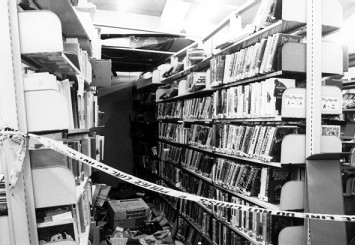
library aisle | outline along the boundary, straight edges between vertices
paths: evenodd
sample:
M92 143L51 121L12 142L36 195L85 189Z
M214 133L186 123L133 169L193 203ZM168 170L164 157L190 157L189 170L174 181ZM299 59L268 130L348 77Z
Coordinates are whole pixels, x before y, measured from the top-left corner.
M127 244L204 245L355 245L355 41L355 2L350 0L231 0L209 1L187 0L8 0L0 2L0 53L2 57L0 61L0 238L0 245L123 245Z

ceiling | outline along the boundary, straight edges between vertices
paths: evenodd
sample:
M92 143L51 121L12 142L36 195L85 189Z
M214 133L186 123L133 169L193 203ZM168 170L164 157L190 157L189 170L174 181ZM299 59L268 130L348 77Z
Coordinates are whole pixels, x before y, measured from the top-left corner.
M234 11L247 2L247 0L86 0L96 6L96 11L94 25L101 27L101 31L103 42L102 58L112 59L113 72L118 71L126 71L130 72L137 71L149 71L166 60L171 54L188 45L193 41L197 41L209 34L224 19ZM158 46L152 47L143 46L139 47L132 47L132 36L150 41L154 39ZM252 22L258 7L258 3L242 15L242 25ZM354 12L354 0L340 0L343 5L344 13L344 17ZM169 43L164 45L155 40L159 38L167 38ZM153 49L156 52L141 52L145 50ZM168 53L159 53L159 51L163 51Z
M248 0L140 0L87 0L96 6L96 11L94 24L101 27L101 32L103 41L102 58L112 59L112 63L113 71L125 71L129 72L138 71L149 71L163 62L174 53L185 47L195 41L200 40L208 34L224 19L240 6L244 4ZM168 44L160 44L155 47L147 47L145 46L132 48L132 36L146 40L164 38L168 40ZM247 17L243 19L248 24L252 21L251 17ZM143 50L153 49L156 52L140 52Z
M208 28L216 25L233 11L246 2L246 0L159 0L88 0L97 6L97 12L98 24L105 22L103 19L108 18L111 26L123 26L125 23L127 28L131 27L137 29L149 30L161 32L185 33L189 35L200 37L204 35L202 32L206 32ZM130 19L129 24L125 21L118 21L124 19L118 17L121 16ZM191 26L198 26L197 31L191 32Z

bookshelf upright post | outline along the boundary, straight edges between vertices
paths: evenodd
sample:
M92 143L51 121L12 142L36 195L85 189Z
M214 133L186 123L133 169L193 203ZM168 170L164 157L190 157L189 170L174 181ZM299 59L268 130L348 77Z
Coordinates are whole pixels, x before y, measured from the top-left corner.
M322 55L327 55L321 52L322 32L322 10L321 12L323 2L320 0L311 0L307 2L307 80L306 85L307 87L306 118L306 196L305 211L312 213L339 214L344 214L344 206L343 202L340 164L339 160L325 160L314 155L321 153L321 145L326 143L325 139L321 138L321 118L322 98L321 94L322 88L321 82L322 66ZM315 220L310 220L310 222L305 224L305 231L307 242L311 242L312 245L326 245L336 244L343 245L347 244L346 235L345 222L330 222Z
M0 81L1 86L0 95L0 114L3 121L0 122L1 127L8 127L17 129L23 132L27 132L27 128L23 88L23 84L18 26L16 1L11 1L1 1L0 6L0 27L3 33L0 37L1 42ZM31 171L28 157L25 157L21 174L15 189L11 193L7 187L6 192L8 211L8 216L0 217L0 243L12 245L21 244L26 245L33 244L37 244L37 236L35 218ZM8 157L1 155L0 168L5 174L5 183L8 187L8 177L12 167L12 162L8 160L12 155L7 153ZM10 229L2 229L7 224Z

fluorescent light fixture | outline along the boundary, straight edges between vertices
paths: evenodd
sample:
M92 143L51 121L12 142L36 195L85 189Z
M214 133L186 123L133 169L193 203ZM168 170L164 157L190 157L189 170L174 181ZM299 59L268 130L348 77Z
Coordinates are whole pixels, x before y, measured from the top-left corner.
M109 46L122 47L129 48L130 46L130 37L123 37L119 38L113 38L101 40L101 44L105 46Z
M167 0L163 11L161 17L161 24L160 26L162 31L167 30L170 32L179 32L182 28L185 17L190 8L191 4L192 3L188 3L181 0Z

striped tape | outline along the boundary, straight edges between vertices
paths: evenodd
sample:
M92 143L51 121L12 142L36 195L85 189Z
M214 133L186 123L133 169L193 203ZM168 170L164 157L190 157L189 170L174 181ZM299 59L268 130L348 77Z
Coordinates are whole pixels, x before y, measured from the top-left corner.
M29 137L35 139L44 146L81 162L92 167L108 174L124 181L151 191L174 197L188 200L198 202L205 205L213 205L219 207L230 208L247 212L264 213L272 215L316 220L337 221L355 222L355 215L320 214L318 213L307 213L284 211L248 206L222 201L216 200L195 195L158 185L136 177L118 170L85 155L57 141L44 137L32 134L28 134ZM1 133L6 134L3 130ZM19 135L23 135L20 132Z

